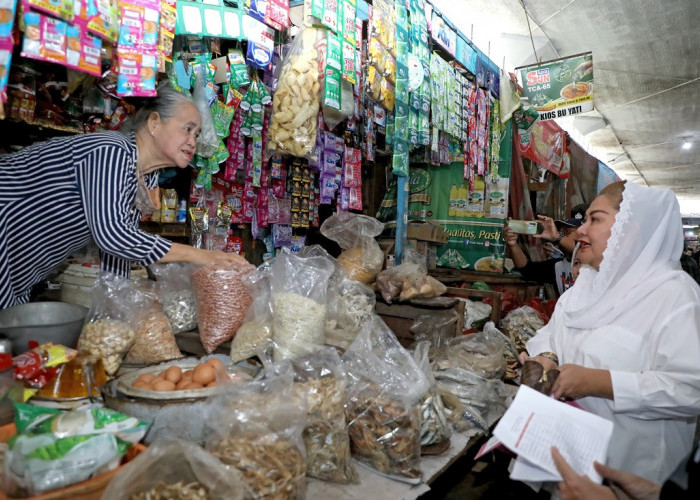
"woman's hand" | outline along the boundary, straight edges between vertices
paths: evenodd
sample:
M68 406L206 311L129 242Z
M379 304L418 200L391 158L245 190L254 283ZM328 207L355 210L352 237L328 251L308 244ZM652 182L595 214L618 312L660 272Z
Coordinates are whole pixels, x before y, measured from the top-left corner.
M517 234L510 231L507 225L504 228L504 235L506 244L508 247L512 247L517 246L518 242L518 236Z
M659 485L639 476L614 469L594 461L594 467L601 476L609 481L610 486L603 486L596 483L586 476L577 474L565 460L556 447L552 447L552 457L557 468L563 479L558 486L562 500L584 499L601 500L614 499L639 500L658 500L661 489Z
M611 488L618 498L634 500L658 500L660 496L661 487L655 483L645 478L629 473L617 470L594 461L594 467L599 474L610 482Z
M205 265L209 265L228 266L245 264L249 262L243 257L235 253L229 253L218 250L202 250L201 259L199 263Z
M552 447L551 451L554 462L563 480L559 483L558 487L562 500L613 500L617 498L614 492L606 486L600 485L592 481L588 476L577 474L569 465L560 453L556 447Z
M591 396L613 399L612 386L610 372L607 370L587 368L579 365L570 364L566 364L559 367L559 375L552 389L552 393L561 400L573 400Z

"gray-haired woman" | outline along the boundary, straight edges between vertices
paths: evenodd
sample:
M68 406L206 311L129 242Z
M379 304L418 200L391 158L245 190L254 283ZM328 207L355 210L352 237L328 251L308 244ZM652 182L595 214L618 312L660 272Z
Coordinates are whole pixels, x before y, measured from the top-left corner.
M18 152L0 157L0 309L27 302L32 288L69 255L93 240L100 250L102 270L128 277L131 262L146 265L158 262L182 261L202 264L234 264L246 261L240 256L219 251L199 249L176 243L140 230L138 224L142 211L155 209L148 190L157 187L158 169L171 166L186 167L194 155L201 122L199 112L190 99L168 87L161 87L158 94L133 116L124 133L116 132L97 133L54 139L33 145Z

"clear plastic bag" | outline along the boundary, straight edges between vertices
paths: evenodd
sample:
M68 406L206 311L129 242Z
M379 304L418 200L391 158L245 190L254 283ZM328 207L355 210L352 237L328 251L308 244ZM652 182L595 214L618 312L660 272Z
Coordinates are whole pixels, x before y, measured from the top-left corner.
M427 341L429 344L429 350L430 360L439 355L448 345L451 340L455 337L456 330L455 326L458 320L458 316L455 310L434 310L417 317L409 330L413 334L416 344L415 349L420 342Z
M123 358L132 346L137 336L128 322L133 315L133 309L128 299L134 292L134 285L132 281L110 273L106 273L97 278L93 292L92 304L88 313L78 341L78 350L86 351L103 359L105 370L108 375L115 375L121 363Z
M307 421L303 436L306 449L307 467L307 475L323 480L344 483L357 482L359 479L351 458L350 443L344 410L346 379L342 363L334 349L325 347L315 347L306 354L293 360L294 388L298 397L306 401Z
M144 281L138 282L132 295L127 298L131 302L133 313L130 323L135 333L135 340L125 358L126 362L138 364L152 364L182 358L183 354L180 351L174 336L170 322L163 312L158 297L156 282Z
M440 368L449 368L454 367L470 371L488 379L500 379L505 372L506 362L504 357L505 347L504 341L487 332L478 332L457 337L451 340L444 352L444 356L436 362Z
M219 148L219 139L216 132L207 97L201 72L196 75L195 87L193 93L193 102L199 111L202 123L201 130L196 142L196 151L198 155L207 159L216 153Z
M208 433L206 448L225 465L238 471L254 499L303 499L306 487L306 460L302 432L306 425L306 403L295 396L291 368L281 369L277 372L274 368L266 367L264 375L255 380L242 383L222 384L219 392L209 398L205 410Z
M178 262L155 264L149 267L156 278L159 285L159 292L164 312L170 321L172 329L174 334L197 329L196 307L190 281L191 264Z
M243 323L239 328L231 343L230 357L234 363L238 362L267 351L272 343L272 319L270 286L269 282L271 269L269 265L264 265L242 278L242 282L252 299L252 303L249 308Z
M429 446L439 444L449 439L452 433L452 428L448 419L448 413L444 406L435 381L428 355L431 342L423 341L418 343L414 352L414 359L426 377L429 384L429 388L421 402L421 446Z
M250 264L246 263L239 265L223 267L219 266L205 266L194 269L190 275L195 296L200 337L201 342L207 353L213 353L219 345L232 339L241 325L252 300L242 283L242 277L254 271L255 267Z
M343 277L339 282L329 285L329 305L327 313L325 339L326 344L332 345L346 349L355 339L364 324L372 318L376 303L376 295L369 287L357 281Z
M526 350L525 345L529 339L533 337L539 329L543 327L544 323L538 312L534 308L527 306L523 306L509 312L501 322L501 326L504 332L515 344L519 353Z
M278 80L278 85L273 98L273 111L270 122L268 148L274 151L304 158L311 153L316 143L317 119L319 108L319 93L320 89L317 41L325 36L325 29L304 27L294 38L282 64Z
M196 444L181 439L165 439L156 441L115 475L102 496L102 500L146 500L152 498L206 498L212 500L242 500L247 497L247 490L237 473L224 466L218 459Z
M334 265L328 258L321 256L302 258L285 250L278 255L273 262L270 283L272 302L272 327L275 346L275 360L293 357L298 353L302 353L305 345L323 344L325 327L328 282L334 271Z
M446 286L434 278L427 275L427 269L425 265L425 259L420 255L414 252L407 251L405 261L398 266L380 272L376 279L377 286L383 298L387 303L391 303L394 298L399 297L400 302L416 298L432 298L442 295L447 291Z
M393 333L376 314L372 320L367 322L353 344L347 349L342 358L349 381L345 406L353 456L357 459L380 472L415 481L420 478L420 402L430 386L428 380L409 352L401 346Z
M320 229L322 235L338 243L343 251L338 258L338 262L342 267L349 278L367 284L373 282L377 275L383 267L384 255L375 238L381 234L385 225L374 218L347 212L338 212L325 220Z

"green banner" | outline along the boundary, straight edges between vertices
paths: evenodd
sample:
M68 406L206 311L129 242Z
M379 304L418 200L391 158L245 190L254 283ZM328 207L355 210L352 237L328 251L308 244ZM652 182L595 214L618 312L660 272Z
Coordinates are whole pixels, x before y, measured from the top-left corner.
M512 119L504 125L497 176L477 177L473 193L469 193L468 182L463 179L463 163L455 163L440 167L428 165L412 165L410 170L409 187L409 220L432 220L441 223L450 236L448 242L437 247L437 264L441 267L497 272L502 272L505 249L503 230L507 213L512 147ZM392 183L376 217L383 221L396 220L396 184Z
M524 95L539 114L541 120L547 120L581 113L593 110L593 66L592 53L586 53L533 66L519 67Z

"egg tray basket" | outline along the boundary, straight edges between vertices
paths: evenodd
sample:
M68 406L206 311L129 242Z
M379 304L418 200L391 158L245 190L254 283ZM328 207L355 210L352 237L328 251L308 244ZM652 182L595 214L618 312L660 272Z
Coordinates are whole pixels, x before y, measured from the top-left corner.
M201 360L189 358L188 359L178 360L150 366L137 370L129 372L119 377L116 384L116 389L121 393L128 396L145 399L168 400L175 400L207 397L214 393L216 389L215 387L185 390L165 391L158 391L132 387L133 382L143 374L151 374L155 375L163 371L172 366L178 366L183 372L192 369L206 360Z

